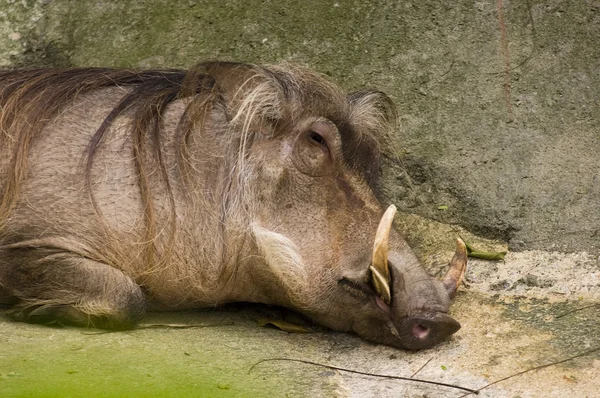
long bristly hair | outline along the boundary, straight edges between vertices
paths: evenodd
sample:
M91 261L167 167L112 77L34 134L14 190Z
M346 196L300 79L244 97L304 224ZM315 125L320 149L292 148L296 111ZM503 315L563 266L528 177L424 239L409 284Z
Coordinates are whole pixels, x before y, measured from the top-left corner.
M206 128L205 122L214 111L222 113L226 127L221 154L228 168L221 192L219 215L224 229L229 217L250 218L252 211L248 198L253 188L248 186L246 179L251 166L248 162L248 153L256 141L291 133L293 125L307 115L325 116L337 125L341 135L345 163L373 187L377 181L382 150L389 145L388 134L394 121L394 106L387 96L378 91L368 90L347 94L323 76L307 69L287 64L267 66L206 61L187 71L167 69L161 70L143 70L87 68L0 71L0 154L10 157L0 196L0 230L6 224L19 201L23 181L27 177L30 149L47 124L79 96L103 88L122 87L123 96L102 122L89 141L83 166L90 198L100 219L102 214L93 194L91 174L96 153L100 150L110 128L119 117L128 114L130 122L130 137L145 221L144 260L149 273L167 265L177 230L175 202L172 191L173 173L188 190L194 190L197 160L188 147L194 136ZM168 230L169 242L160 253L155 243L159 231L156 223L155 190L149 175L149 161L156 165L170 204ZM167 170L163 142L163 117L168 106L179 100L186 102L185 109L176 129L176 173ZM266 257L286 239L257 228L254 241ZM290 249L289 255L277 257L288 259L296 269L300 260ZM248 230L252 231L252 220L247 219Z

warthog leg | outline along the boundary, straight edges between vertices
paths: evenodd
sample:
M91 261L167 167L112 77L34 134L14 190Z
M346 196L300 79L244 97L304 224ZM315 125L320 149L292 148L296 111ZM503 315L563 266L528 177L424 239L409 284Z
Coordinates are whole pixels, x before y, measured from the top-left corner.
M133 327L145 312L145 299L139 286L130 278L117 269L106 264L92 260L71 252L16 244L0 247L0 290L12 297L16 304L8 314L13 319L24 322L48 324L56 323L110 329L125 329Z

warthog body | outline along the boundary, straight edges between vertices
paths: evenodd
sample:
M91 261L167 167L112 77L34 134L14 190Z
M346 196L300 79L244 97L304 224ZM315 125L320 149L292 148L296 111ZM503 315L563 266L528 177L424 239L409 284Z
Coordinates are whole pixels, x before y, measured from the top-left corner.
M0 73L0 148L0 303L13 306L9 313L16 320L41 323L52 322L117 329L133 327L146 310L177 310L212 306L235 301L259 302L290 307L335 330L354 331L369 340L412 349L428 347L446 338L460 327L446 313L467 260L460 250L443 284L427 275L403 239L394 230L382 233L384 243L373 253L373 242L384 210L373 194L378 182L381 155L393 115L393 106L387 96L374 90L347 94L316 73L287 65L267 67L214 62L201 64L192 70L138 71L99 69L9 71Z

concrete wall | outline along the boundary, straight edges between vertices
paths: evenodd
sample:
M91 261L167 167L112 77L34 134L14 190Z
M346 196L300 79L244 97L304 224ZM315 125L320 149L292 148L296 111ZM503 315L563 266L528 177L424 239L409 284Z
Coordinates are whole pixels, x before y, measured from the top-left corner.
M390 160L385 169L387 196L404 210L446 223L459 224L483 236L507 240L512 250L539 249L600 252L600 0L575 1L540 0L504 1L394 1L247 0L211 1L125 0L118 1L8 0L0 4L0 66L59 66L186 67L206 58L259 62L296 61L328 74L346 88L377 87L389 93L397 103L400 123L397 135L400 151L398 160Z

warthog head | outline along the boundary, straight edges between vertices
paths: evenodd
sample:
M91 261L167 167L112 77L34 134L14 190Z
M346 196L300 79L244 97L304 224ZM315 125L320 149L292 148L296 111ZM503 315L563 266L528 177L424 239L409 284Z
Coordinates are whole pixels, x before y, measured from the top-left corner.
M445 279L440 281L428 275L404 240L391 226L397 208L390 206L386 212L374 195L378 182L382 152L387 144L386 133L393 120L393 107L388 97L377 91L361 91L347 95L318 75L275 68L270 70L269 83L245 94L249 98L261 97L263 102L254 111L271 116L261 127L269 137L256 140L249 150L247 178L252 189L250 212L252 232L259 250L268 266L257 272L255 280L274 302L297 309L317 322L333 329L353 331L368 340L411 349L427 348L447 338L460 328L459 323L447 315L450 301L460 283L466 267L466 250L461 240Z

